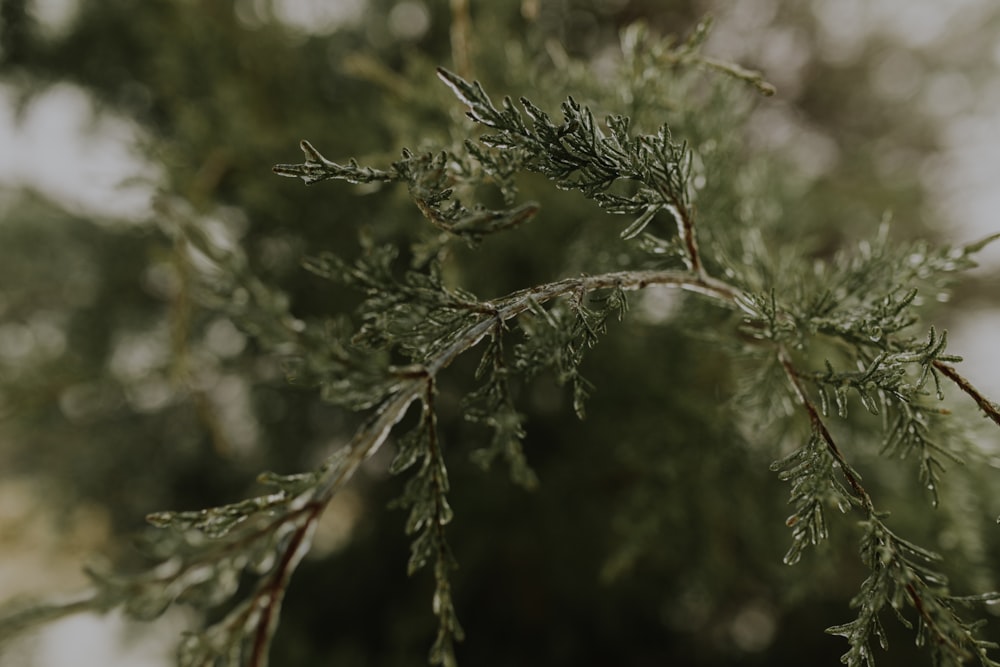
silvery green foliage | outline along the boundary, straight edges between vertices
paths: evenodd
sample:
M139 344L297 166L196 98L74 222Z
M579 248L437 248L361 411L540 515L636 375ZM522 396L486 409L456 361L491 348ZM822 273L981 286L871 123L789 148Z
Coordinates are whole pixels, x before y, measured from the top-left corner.
M431 664L456 665L455 643L463 638L449 576L457 561L446 536L452 517L447 462L438 427L437 378L456 358L479 346L478 387L462 399L466 418L492 429L492 438L473 458L483 467L503 458L515 483L534 488L540 482L522 445L525 429L510 382L547 372L568 388L581 418L591 386L580 370L587 351L600 342L609 322L627 318L630 293L656 285L678 288L732 316L735 326L718 336L766 375L780 377L778 397L795 410L784 418L807 434L771 467L791 489L791 543L784 560L793 565L812 547L831 538L827 515L831 508L856 515L861 524L860 557L869 572L853 602L858 618L827 630L848 640L843 662L854 667L874 664L872 644L886 644L881 618L889 608L942 666L967 662L995 665L964 606L998 599L992 592L964 598L950 593L939 556L895 534L829 425L844 418L853 399L885 421L881 446L887 455L915 455L920 478L936 498L944 462L960 458L938 422L946 417L937 402L952 384L1000 427L1000 411L956 371L945 333L920 323L919 297L941 293L956 273L970 267L982 243L943 248L891 242L887 223L872 238L822 261L790 258L781 272L765 270L772 258L743 230L698 217L696 175L713 179L708 160L666 123L645 134L625 115L599 116L571 96L562 103L558 120L525 97L494 102L481 85L440 68L438 75L466 108L468 118L485 132L434 152L402 151L401 158L383 169L333 161L303 140L303 163L276 165L274 172L311 184L332 181L405 185L413 207L442 237L413 247L368 246L354 262L326 252L305 260L306 270L356 290L362 298L354 313L332 313L326 322L303 322L292 316L285 296L254 276L237 252L217 249L192 220L178 218L178 227L216 268L213 291L241 297L220 300L217 305L271 350L286 356L293 380L311 384L334 404L369 415L348 444L312 473L261 476L271 493L203 511L155 513L148 520L159 529L148 545L157 565L135 576L92 570L93 592L68 604L30 607L6 616L6 628L20 627L83 609L121 608L135 618L152 619L177 602L216 612L221 619L185 637L179 649L180 666L264 666L289 579L307 550L320 513L363 463L393 437L398 447L388 472L410 476L396 505L406 511L405 530L412 539L408 572L433 568L432 610L440 624L429 655ZM619 242L639 260L629 269L567 277L487 300L447 282L443 248L455 238L474 246L487 235L506 232L537 217L539 204L520 201L515 177L526 171L542 176L555 188L577 191L605 212L624 217ZM771 93L758 74L700 55L705 25L690 40L670 47L649 46L650 58L677 68L707 68ZM498 186L504 206L492 208L472 201L476 185ZM624 35L630 68L641 55L638 31ZM418 422L402 434L404 417L419 405Z

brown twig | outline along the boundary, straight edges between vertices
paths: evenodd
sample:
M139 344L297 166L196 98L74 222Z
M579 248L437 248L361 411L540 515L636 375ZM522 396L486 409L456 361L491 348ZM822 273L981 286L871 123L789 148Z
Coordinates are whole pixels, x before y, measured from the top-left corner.
M989 418L1000 427L1000 407L988 399L965 378L957 372L954 367L940 361L934 361L932 366L939 371L955 383L960 389L971 397L985 414Z
M465 79L471 78L470 42L469 37L471 30L471 21L468 0L451 0L450 6L452 16L450 30L450 36L453 62L457 73Z
M798 398L808 414L812 427L824 442L828 450L839 465L843 475L869 515L875 514L875 509L871 498L852 469L830 433L819 411L808 396L788 352L781 345L778 349L778 359Z
M952 652L960 656L963 662L974 657L965 647L958 644L950 637L942 632L926 607L923 598L917 591L915 587L912 583L906 583L905 589L913 607L921 618L924 624L928 629L937 639L938 644L946 645ZM967 637L968 640L974 644L972 637Z
M678 229L678 233L684 244L686 253L686 262L689 269L695 274L703 277L707 275L704 269L700 256L692 213L689 207L685 205L675 197L671 195L669 209L676 219Z
M267 663L269 647L278 622L281 604L289 581L296 567L308 551L311 541L311 535L315 528L316 523L325 506L318 503L309 503L304 510L308 516L304 522L296 530L281 555L279 563L263 582L255 593L254 600L266 600L255 628L251 656L247 667L264 667Z

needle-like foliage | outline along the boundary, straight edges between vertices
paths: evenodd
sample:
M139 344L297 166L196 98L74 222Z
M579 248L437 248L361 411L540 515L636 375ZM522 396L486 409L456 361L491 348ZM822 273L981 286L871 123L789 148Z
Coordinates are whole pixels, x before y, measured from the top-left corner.
M514 481L530 489L542 484L523 445L527 423L518 408L518 388L547 373L567 389L580 419L593 389L583 370L587 354L628 312L633 294L658 285L691 294L681 306L712 311L721 326L712 338L726 351L782 380L774 400L786 405L787 432L809 433L797 444L773 451L778 480L789 484L791 543L784 562L798 564L819 543L851 536L831 534L830 509L858 517L861 563L868 571L853 602L858 618L827 630L848 640L847 666L874 665L872 645L886 646L884 609L916 631L916 639L940 665L996 665L965 604L997 600L995 593L958 597L948 590L946 561L892 531L887 513L852 461L866 450L917 459L920 482L937 497L946 463L961 458L937 423L948 415L937 403L954 387L1000 427L1000 410L957 372L945 332L922 322L920 300L938 296L960 270L969 268L985 242L944 248L893 241L886 223L870 239L821 260L772 252L733 221L701 215L703 189L724 179L707 143L666 122L646 131L623 114L604 116L574 97L565 97L557 119L526 97L494 101L480 84L441 68L437 74L465 108L464 140L429 152L402 151L401 158L381 168L327 159L309 141L302 141L303 163L276 165L274 172L313 184L331 181L405 188L416 221L430 224L435 239L365 246L354 260L324 250L305 260L306 270L360 294L354 312L331 312L326 321L298 320L280 291L255 276L236 250L221 250L189 220L177 222L184 235L216 269L213 288L217 294L241 294L220 306L268 349L287 357L289 373L299 383L312 385L331 403L368 414L349 442L312 473L261 476L274 492L202 511L158 512L147 517L160 531L149 547L158 564L135 576L92 571L93 591L69 604L31 607L6 616L3 628L15 628L82 609L122 608L133 617L149 619L178 602L214 612L215 621L185 637L179 653L181 666L264 666L286 589L326 506L386 443L396 447L388 473L409 476L395 505L405 510L404 531L412 538L408 573L433 568L434 591L430 606L439 623L429 656L432 665L455 665L463 632L451 577L458 560L445 535L454 515L449 499L448 449L437 399L442 375L456 359L481 347L475 387L460 400L464 417L491 430L490 441L472 455L483 468L503 458ZM579 224L604 224L601 213L627 217L617 238L624 267L527 284L507 295L483 297L454 284L447 269L453 240L470 252L482 252L486 236L512 232L529 221L544 225L538 202L520 200L518 178L522 173L540 177L552 188L574 191L595 209L595 217ZM674 69L663 76L700 75L708 88L773 91L757 73L701 55L705 24L687 42L649 47L647 52ZM870 442L844 426L853 402L882 419L882 433ZM490 207L475 200L478 185L499 187L503 205ZM625 34L626 66L637 75L638 34ZM670 369L641 369L667 375Z

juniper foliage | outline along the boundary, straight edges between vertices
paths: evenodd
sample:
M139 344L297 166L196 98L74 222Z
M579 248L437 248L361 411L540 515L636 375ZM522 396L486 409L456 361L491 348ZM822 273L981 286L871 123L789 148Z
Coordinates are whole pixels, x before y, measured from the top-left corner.
M437 74L466 110L465 139L432 151L403 150L399 159L383 168L331 161L303 140L303 163L275 165L274 172L312 185L325 181L404 186L415 210L438 234L406 245L364 246L357 260L323 252L305 261L307 271L358 291L361 299L353 313L332 313L326 322L299 320L280 291L254 276L237 250L218 248L182 210L163 209L181 236L218 268L211 287L224 311L272 351L287 357L292 380L314 386L330 403L369 414L351 440L316 470L294 475L262 474L259 481L271 489L260 496L198 511L158 512L147 518L160 531L147 547L157 564L134 576L91 568L92 590L71 601L14 609L2 619L4 633L77 611L121 608L133 618L153 619L178 602L215 612L212 623L185 636L177 657L181 667L265 665L291 575L307 552L321 513L367 460L390 441L397 449L387 471L409 477L395 506L406 510L404 530L412 540L407 572L433 571L432 609L439 622L428 660L435 665L456 665L456 644L464 637L450 575L460 557L449 546L449 473L436 400L440 376L459 357L481 347L475 389L463 398L464 416L493 430L490 441L473 455L483 468L502 458L514 482L532 489L541 483L523 446L525 426L512 385L548 372L569 391L581 419L591 387L582 370L587 352L600 343L610 323L627 319L633 293L660 285L694 295L684 305L716 309L728 324L716 337L745 364L782 379L777 400L795 407L781 418L806 433L791 450L782 452L771 468L790 488L788 564L798 564L813 547L831 538L828 515L834 509L858 518L861 563L869 571L852 603L858 618L826 630L848 642L842 662L853 667L874 665L873 644L888 645L882 622L888 608L940 665L997 665L969 606L1000 600L998 593L952 594L940 556L894 533L887 513L851 462L851 452L871 445L887 455L917 458L917 474L936 502L946 464L968 455L939 427L947 412L940 404L947 389L955 389L1000 427L1000 410L955 370L960 358L947 351L947 335L921 320L921 300L938 296L988 241L947 247L895 242L886 220L872 237L825 259L780 254L760 243L760 231L702 214L723 165L701 135L695 143L669 122L645 131L626 115L599 116L591 107L567 96L557 119L527 98L493 100L480 84L441 68ZM626 269L591 273L528 286L503 296L483 298L447 280L448 251L457 242L479 250L487 236L506 233L540 216L537 202L520 200L519 179L524 172L541 176L554 188L577 192L620 223L620 242L631 263ZM625 67L637 76L650 68L635 66L643 58L696 93L735 82L773 93L759 74L700 54L707 23L684 42L658 42L637 30L625 32ZM839 426L853 401L882 420L881 442L841 442ZM491 207L475 199L484 183L498 188L503 205Z

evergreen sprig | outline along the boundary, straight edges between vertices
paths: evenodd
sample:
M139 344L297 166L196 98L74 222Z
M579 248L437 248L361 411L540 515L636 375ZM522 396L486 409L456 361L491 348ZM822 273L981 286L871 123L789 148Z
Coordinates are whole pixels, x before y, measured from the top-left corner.
M888 225L883 225L872 244L862 243L854 254L839 254L829 266L818 266L798 290L818 289L786 303L775 285L761 295L741 290L738 272L730 284L707 275L696 239L690 186L692 153L684 142L675 142L666 125L654 135L630 136L628 119L611 115L603 132L590 109L569 98L562 105L563 120L557 123L525 97L520 100L522 113L508 97L497 108L481 86L441 69L439 75L468 107L468 117L492 131L479 139L492 150L512 154L507 164L544 175L560 188L577 190L609 212L637 216L621 235L627 240L642 235L643 246L659 256L679 253L686 269L680 272L650 272L647 279L635 280L639 272L621 273L616 280L571 286L568 281L526 290L505 299L479 303L468 295L461 298L469 323L491 341L480 369L492 368L490 381L467 401L489 409L471 414L495 427L494 445L479 455L485 462L506 451L516 475L524 476L520 421L510 399L507 367L501 356L504 322L518 316L525 339L514 347L514 371L530 375L549 367L559 382L572 385L575 411L581 416L590 384L578 373L585 349L596 343L612 310L621 316L625 309L624 291L663 281L705 295L743 314L742 332L751 340L771 346L812 426L807 444L772 466L790 485L795 512L787 520L793 539L784 561L799 562L806 548L828 538L825 509L860 510L867 525L878 526L897 554L892 568L869 556L871 537L863 539L863 560L873 571L855 600L862 611L857 624L830 629L847 636L852 648L844 662L857 667L870 659L870 637L883 638L878 613L886 602L885 591L914 590L908 601L921 614L920 639L930 634L948 640L938 653L961 661L972 655L984 656L987 644L974 637L975 624L966 624L951 608L943 577L916 561L930 553L889 533L873 499L824 422L834 401L839 416L847 417L847 393L852 390L871 413L891 412L893 421L883 448L889 453L919 450L921 479L935 494L943 459L955 456L923 435L920 418L926 382L934 381L934 396L941 397L940 376L951 378L990 415L990 405L970 386L955 377L949 363L961 360L944 352L947 338L931 328L922 342L905 333L916 323L917 288L944 290L952 273L972 266L971 255L984 244L934 250L923 244L894 248L888 241ZM789 354L786 343L802 350L836 340L858 369L837 371L828 360L825 372L807 371ZM659 211L668 211L677 225L676 245L644 231ZM464 338L458 319L427 318L446 325L434 334L454 348ZM610 191L620 179L638 184L628 198ZM568 299L547 309L544 305L556 286ZM595 310L593 294L603 287L609 295L604 306ZM405 328L420 329L411 318L391 338L406 340ZM391 292L415 298L411 288L395 284ZM821 405L815 405L804 382L814 385ZM466 149L481 153L470 140ZM389 293L369 286L370 293Z
M986 242L936 250L924 244L895 247L884 225L875 238L825 264L802 259L779 271L745 271L713 242L700 249L695 227L711 226L713 241L726 236L725 221L697 219L693 179L697 155L667 124L650 134L633 133L629 117L611 114L601 126L591 109L568 96L559 122L526 98L494 104L481 85L439 68L438 74L488 134L436 152L403 151L401 159L382 169L332 162L303 140L304 163L273 167L279 175L299 178L308 185L332 179L356 183L402 183L421 216L447 234L473 241L524 223L539 210L534 202L517 205L514 176L522 170L542 175L558 188L576 190L607 212L634 217L620 235L654 254L653 267L571 277L534 285L488 301L444 283L437 258L402 266L398 247L369 248L353 263L327 253L307 261L308 270L359 291L363 299L353 319L345 315L319 325L292 318L286 298L253 276L242 257L216 247L193 223L181 227L215 267L211 283L234 296L227 309L271 350L292 357L295 377L314 383L328 400L369 414L346 446L313 473L263 476L277 492L203 511L152 514L155 567L128 578L94 570L90 596L18 612L0 620L0 627L20 627L79 610L123 607L135 617L154 617L174 602L189 601L202 610L226 607L220 620L183 640L181 666L263 667L289 579L308 548L319 514L419 403L417 427L401 438L389 472L412 472L396 505L408 510L404 529L412 538L408 572L434 564L433 610L439 626L430 654L431 664L456 665L455 642L462 639L449 576L456 563L444 533L453 515L448 499L449 481L435 398L440 374L459 357L486 340L477 378L481 384L464 399L470 418L493 429L492 443L474 455L482 465L503 456L514 479L529 487L538 484L522 446L524 420L517 410L510 380L548 370L572 388L574 409L581 416L590 385L579 371L585 354L604 335L609 319L626 315L628 293L656 285L681 289L731 313L733 349L749 349L762 368L784 374L783 399L810 428L806 442L771 466L790 487L792 543L784 560L800 562L807 548L830 537L825 513L830 506L861 516L861 561L870 571L853 603L858 619L827 630L849 641L843 661L852 667L872 666L871 642L886 643L880 615L887 605L908 628L915 614L918 639L941 665L973 660L994 667L975 624L958 613L957 604L998 600L993 593L965 598L951 596L937 555L894 534L828 420L846 417L849 394L887 421L883 449L890 454L918 451L921 481L936 487L946 449L930 434L928 381L939 398L945 378L970 397L985 414L1000 425L1000 410L950 365L960 358L945 353L946 337L930 327L925 338L911 335L920 295L945 288L950 275L972 265L972 257ZM706 24L687 41L659 52L673 66L707 67L770 92L757 74L700 55ZM496 183L504 194L504 209L467 203L476 184ZM662 212L677 232L667 241L647 230ZM765 265L769 257L748 241L746 265ZM252 579L252 590L240 597L242 579ZM815 370L815 358L828 358L824 370Z
M601 129L590 109L569 96L561 107L563 119L558 123L524 96L520 99L523 115L508 96L504 98L498 110L478 82L469 82L443 68L438 68L438 75L469 108L467 116L495 132L479 138L486 145L514 153L524 169L542 174L561 188L577 190L611 213L637 216L621 233L626 240L640 235L658 212L667 211L675 222L687 249L686 261L692 270L701 272L692 219L690 178L693 156L686 142L675 142L668 126L662 125L654 135L630 135L630 118L614 114L606 119L607 132ZM608 191L618 181L632 182L637 186L634 193L626 197Z
M1000 599L1000 593L987 593L966 598L955 598L948 591L946 577L929 565L940 560L938 555L896 535L884 523L885 513L877 510L857 471L850 467L816 407L806 393L787 351L781 351L781 360L789 379L812 422L813 433L807 446L771 466L793 485L791 499L797 510L787 522L793 531L793 544L785 558L799 559L804 547L826 537L821 492L831 495L817 475L833 487L838 506L843 510L850 506L857 507L864 515L865 532L861 542L862 561L872 571L851 604L860 609L858 618L850 623L829 628L827 632L846 637L851 647L841 661L851 667L874 666L870 643L874 637L884 649L888 645L878 612L888 603L907 628L914 627L900 612L906 602L919 616L917 643L930 649L936 664L959 665L974 657L987 667L997 664L986 653L997 645L977 638L975 633L982 623L964 621L954 610L955 600L987 602ZM838 467L851 491L850 495L837 485L834 471ZM822 455L816 451L820 442L826 450Z
M881 452L889 456L896 455L903 459L912 454L917 458L920 481L931 493L933 506L937 506L939 502L938 487L946 467L944 461L959 464L963 463L963 459L957 454L940 443L939 437L934 436L935 431L940 432L942 426L932 430L933 421L938 421L947 414L946 410L930 407L919 402L887 401L892 416L888 418Z
M472 460L486 470L498 456L506 460L512 481L528 489L534 489L538 484L538 477L527 462L522 444L525 433L523 426L524 417L517 411L511 391L510 382L512 371L508 364L504 350L503 341L505 330L504 323L498 320L490 337L476 373L476 379L487 378L480 387L466 395L462 401L463 413L467 420L489 426L493 431L493 436L489 445L473 452Z
M483 151L465 151L460 155L446 149L436 153L414 153L404 148L401 160L392 163L388 171L362 166L353 158L345 166L326 159L307 141L303 140L299 145L307 159L302 164L277 164L272 171L282 176L300 178L307 186L327 180L342 180L352 183L380 183L401 182L406 184L413 202L428 221L443 231L475 241L488 234L515 227L531 219L537 212L537 204L530 202L501 209L489 209L478 204L470 208L455 196L455 188L463 183L476 182L484 171L497 174L497 181L506 197L512 189L508 179L512 169L495 156ZM474 166L477 160L483 161L480 169Z
M178 667L241 667L245 665L265 665L270 642L277 627L281 604L292 573L307 551L313 530L325 505L314 501L313 492L318 479L341 466L342 456L336 455L315 472L293 475L261 474L260 482L278 487L278 492L228 505L192 512L158 512L147 517L150 523L165 532L150 538L151 554L162 558L161 564L146 572L126 577L97 567L87 570L95 587L89 602L92 609L106 609L119 606L132 618L149 621L161 615L171 604L182 603L206 610L230 607L223 617L200 631L187 633L178 650ZM251 592L240 599L238 594L248 577L256 582Z
M828 507L836 507L842 512L847 512L856 500L838 479L836 474L837 460L831 453L818 430L814 429L805 445L771 465L771 470L778 473L778 478L791 484L790 501L795 507L795 512L786 519L786 524L792 531L792 543L783 560L787 564L795 564L800 560L803 553L809 546L815 546L829 537L825 513Z
M454 516L447 499L449 487L448 475L437 431L433 381L429 377L423 398L420 422L414 430L401 440L398 452L389 467L391 473L398 474L419 463L416 473L406 484L402 496L394 502L394 506L409 509L405 530L408 535L414 535L407 570L412 575L433 561L435 585L432 608L439 621L438 633L430 651L430 663L447 667L455 666L454 642L463 640L464 635L453 603L449 572L458 567L445 536L445 528Z
M890 225L887 219L880 226L874 240L861 242L851 251L841 251L829 262L818 262L808 279L801 283L811 288L799 301L806 307L799 306L792 315L803 329L835 337L853 345L888 351L893 349L894 336L906 330L918 320L915 310L928 298L944 298L957 273L976 266L972 256L996 238L995 234L971 245L933 247L923 241L895 243L890 238Z
M878 614L887 605L902 624L911 629L914 623L902 613L908 607L916 613L917 644L930 650L935 665L961 665L973 659L984 667L995 667L999 664L987 655L988 649L997 648L997 644L976 638L980 623L967 623L956 612L955 607L973 602L991 602L1000 599L1000 594L994 593L958 599L948 593L947 578L933 566L941 560L940 556L896 535L875 515L862 524L864 532L861 543L861 559L872 571L851 603L860 612L854 621L826 629L828 633L845 637L851 648L842 658L843 664L875 666L871 645L874 638L883 649L888 649L888 641Z
M351 339L352 345L373 350L391 349L399 351L414 362L422 362L449 344L451 335L478 319L482 313L492 312L467 291L450 288L443 283L438 263L433 260L421 270L412 268L405 271L401 279L395 278L393 263L398 253L393 246L372 249L352 265L329 253L306 261L306 267L316 274L356 288L364 294L365 299L357 310L363 323Z
M939 337L932 326L923 345L910 342L905 349L895 352L880 352L869 360L865 350L858 350L856 359L861 369L856 371L836 371L827 360L825 373L811 373L811 379L817 387L821 399L824 414L829 414L830 396L832 392L838 414L842 417L847 417L847 395L849 390L856 392L864 407L872 414L880 414L880 405L893 398L897 403L909 403L924 393L923 389L929 379L933 380L936 398L943 398L939 375L934 363L960 361L961 357L943 354L947 343L946 332Z

